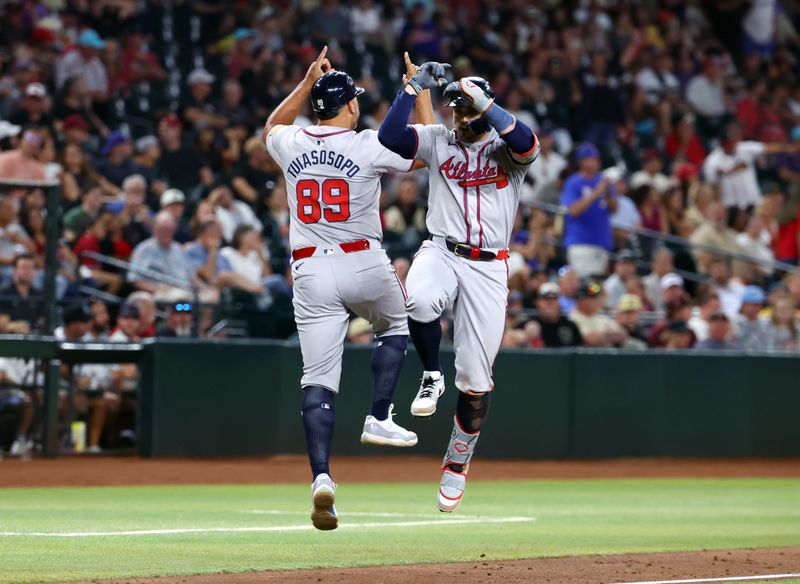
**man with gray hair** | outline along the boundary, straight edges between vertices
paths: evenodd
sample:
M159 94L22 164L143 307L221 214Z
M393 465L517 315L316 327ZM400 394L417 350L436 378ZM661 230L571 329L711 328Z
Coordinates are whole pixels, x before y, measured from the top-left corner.
M671 250L665 247L660 247L653 253L651 265L651 272L641 279L647 297L656 310L663 310L665 305L661 283L662 277L674 271L674 255Z
M173 240L176 227L176 223L172 214L167 211L161 211L156 215L153 227L153 236L139 244L133 251L128 279L138 289L152 293L158 301L161 298L167 299L173 295L191 290L193 283L193 271L186 259L180 245ZM156 279L157 273L169 277L169 283ZM179 287L172 283L182 282Z

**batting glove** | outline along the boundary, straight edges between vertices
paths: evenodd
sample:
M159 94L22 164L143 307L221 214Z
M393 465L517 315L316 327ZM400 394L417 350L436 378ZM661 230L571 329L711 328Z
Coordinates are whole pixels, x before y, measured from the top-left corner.
M451 67L449 63L427 62L420 67L415 75L408 81L408 85L418 94L427 89L433 89L447 84L446 73Z
M462 94L469 99L473 108L480 114L485 113L491 106L494 102L494 99L489 97L483 90L483 89L467 78L461 78L459 82Z

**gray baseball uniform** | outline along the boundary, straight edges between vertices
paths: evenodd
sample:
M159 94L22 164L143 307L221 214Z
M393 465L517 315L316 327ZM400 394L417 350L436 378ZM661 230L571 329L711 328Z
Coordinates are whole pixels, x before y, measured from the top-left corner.
M528 168L539 153L538 139L530 151L522 155L512 153L493 128L482 141L470 144L458 141L454 132L441 125L413 125L418 141L415 157L426 162L430 170L429 205L426 222L433 239L425 242L416 255L407 279L409 298L407 304L409 316L418 322L430 322L439 317L447 305L454 305L454 330L456 385L461 392L487 392L493 389L492 366L502 340L507 302L507 260L477 261L457 256L446 248L446 239L497 252L506 249L510 239L523 181Z
M281 167L285 176L290 212L290 243L293 251L294 307L304 364L301 386L318 385L338 393L343 348L348 322L348 309L370 321L377 337L407 334L404 291L385 252L380 247L382 232L379 213L380 177L388 171L407 172L411 166L410 162L384 148L379 142L375 131L368 130L360 132L327 126L300 127L294 125L273 127L266 138L268 151Z

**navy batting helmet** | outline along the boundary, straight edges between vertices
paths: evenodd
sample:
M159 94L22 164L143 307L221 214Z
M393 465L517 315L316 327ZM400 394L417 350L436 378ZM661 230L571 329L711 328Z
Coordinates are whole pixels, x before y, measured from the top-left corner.
M356 86L353 79L346 73L339 71L329 71L316 80L312 88L310 97L312 108L316 114L327 117L335 115L339 109L355 97L363 93L364 89Z
M462 93L460 84L460 80L456 80L447 85L444 91L444 97L448 99L447 107L469 107L471 103ZM475 76L465 77L483 90L490 98L494 98L495 96L488 81L480 77Z

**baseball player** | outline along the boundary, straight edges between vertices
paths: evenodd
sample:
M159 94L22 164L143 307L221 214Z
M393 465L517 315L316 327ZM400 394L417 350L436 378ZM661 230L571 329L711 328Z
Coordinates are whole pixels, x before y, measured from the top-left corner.
M453 110L454 131L442 125L406 125L418 93L445 84L445 64L425 63L400 91L379 131L380 142L406 159L420 159L430 168L429 205L426 221L431 237L417 252L407 279L410 335L425 367L421 386L410 408L413 416L431 416L445 387L438 358L441 333L439 318L446 306L453 305L456 385L459 391L452 435L444 458L438 498L439 510L452 513L462 499L469 465L487 412L493 387L492 366L503 336L508 288L508 246L525 174L540 150L538 140L529 128L496 104L489 82L479 77L465 77L446 86L444 95Z
M406 353L408 333L404 291L381 245L382 232L379 214L380 176L389 171L409 172L416 165L381 146L375 131L354 132L359 116L358 96L363 92L346 73L332 70L324 48L294 91L271 113L264 130L267 149L283 170L289 195L294 307L304 365L302 416L312 474L312 523L320 530L336 529L338 522L335 506L335 485L330 476L329 457L334 421L334 402L339 389L343 345L348 323L348 309L370 321L378 340L372 359L373 381L372 406L363 428L361 443L405 447L415 446L418 436L392 422L391 402ZM292 124L308 97L320 123L305 129Z

